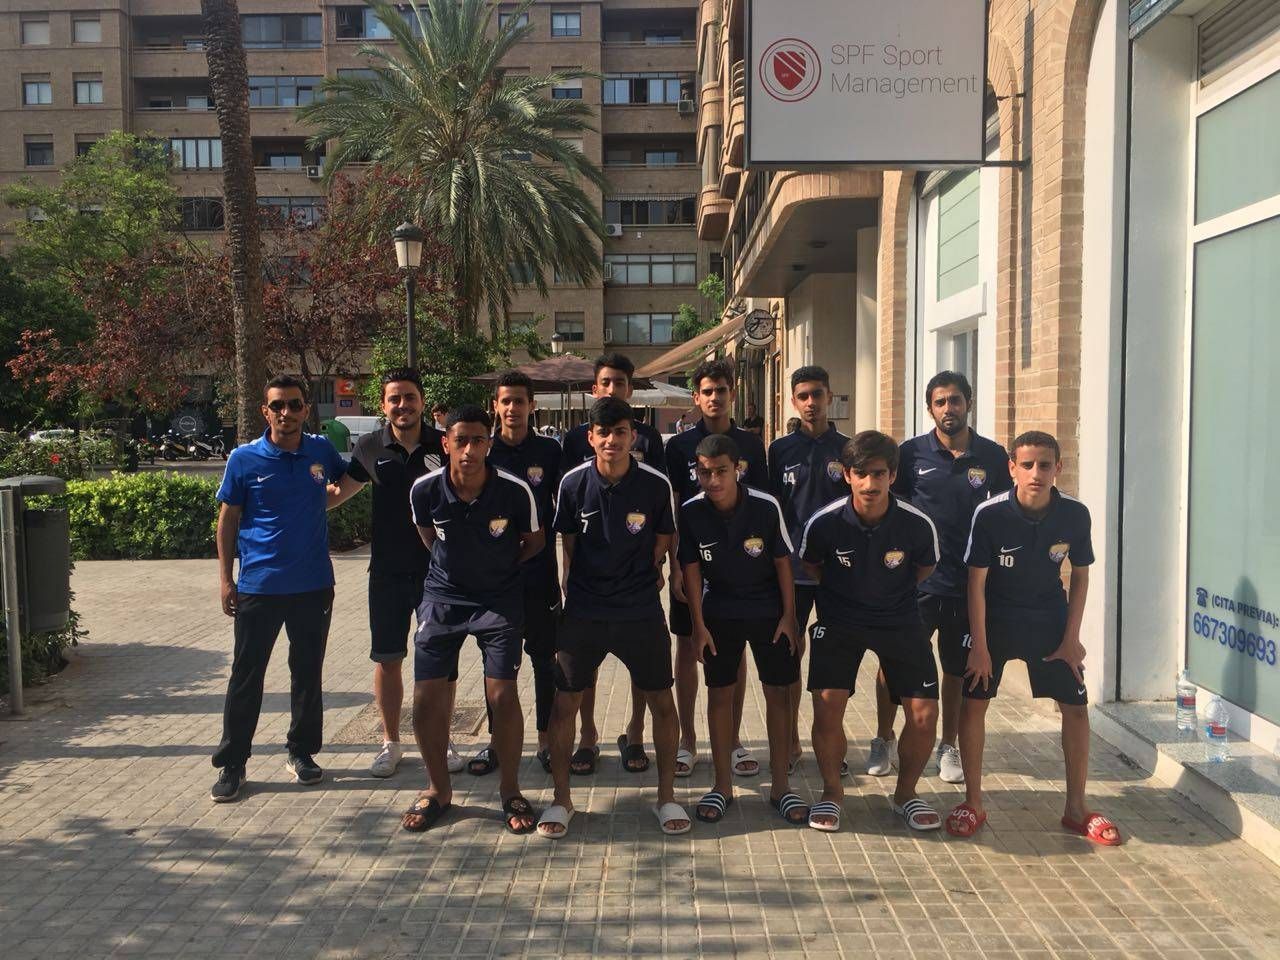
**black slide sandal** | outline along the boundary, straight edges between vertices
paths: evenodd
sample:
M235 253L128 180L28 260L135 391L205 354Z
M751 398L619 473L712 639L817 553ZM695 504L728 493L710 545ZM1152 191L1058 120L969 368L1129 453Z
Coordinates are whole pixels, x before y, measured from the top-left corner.
M650 764L650 760L642 745L628 743L627 734L619 735L617 743L622 759L622 766L625 772L636 774L648 771ZM642 766L634 766L630 764L642 762Z

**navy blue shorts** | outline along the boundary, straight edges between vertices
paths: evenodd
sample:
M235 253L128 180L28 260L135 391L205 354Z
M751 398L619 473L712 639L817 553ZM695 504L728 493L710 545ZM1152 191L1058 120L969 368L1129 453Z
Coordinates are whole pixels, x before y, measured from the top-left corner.
M385 663L403 660L407 654L408 642L413 617L422 600L424 574L415 572L403 573L371 572L369 576L368 597L371 642L370 657L372 661Z
M987 641L992 664L992 675L985 689L980 682L975 690L969 690L970 680L964 682L964 697L974 699L991 699L996 696L1005 665L1010 659L1022 659L1026 664L1032 695L1036 698L1051 698L1061 704L1080 706L1088 703L1086 688L1077 682L1069 666L1062 660L1047 661L1043 660L1061 645L1065 629L1065 620L1058 618L1040 621L1030 618L1016 622L989 618L987 622Z
M843 689L853 694L860 664L867 651L875 653L879 659L892 701L899 704L904 699L938 699L938 675L932 649L920 625L892 627L856 627L837 624L829 625L817 623L810 630L810 652L808 690Z
M916 600L926 636L931 636L936 630L938 651L944 673L951 676L963 677L967 668L967 661L969 650L969 625L967 598L920 594Z
M415 638L414 681L438 679L456 679L459 654L467 636L475 636L483 658L485 677L505 680L517 678L522 656L523 615L520 610L510 614L470 605L450 604L424 600L418 611L419 626Z

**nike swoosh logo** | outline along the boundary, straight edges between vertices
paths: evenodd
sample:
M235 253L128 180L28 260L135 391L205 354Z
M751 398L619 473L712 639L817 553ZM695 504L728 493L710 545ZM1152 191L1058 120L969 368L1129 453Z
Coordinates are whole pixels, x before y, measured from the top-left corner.
M1078 695L1083 695L1086 693L1086 689L1082 687L1078 689Z
M928 468L918 468L917 473L921 476L925 475L934 471L939 468L933 467Z
M802 464L798 462L797 464L789 465L784 466L783 471L789 471L798 469Z
M385 459L380 459L376 461L376 466L380 466L392 462L392 458L383 458Z
M856 551L853 549L841 550L837 549L835 552L837 556L847 556L852 554Z
M719 542L717 541L709 543L703 543L699 542L699 549L707 549L717 544Z
M265 482L265 480L270 479L273 475L268 475L264 476L256 476L256 482L261 483Z
M926 683L922 684L923 688L928 688L932 687L936 685L936 681L934 682Z
M585 518L597 515L601 511L597 510L595 511L587 512L583 512L579 515L583 518Z
M452 520L450 519L433 519L433 523L438 526L446 524Z
M1000 547L999 551L1002 555L1011 553L1016 551L1022 549L1022 545L1012 548Z

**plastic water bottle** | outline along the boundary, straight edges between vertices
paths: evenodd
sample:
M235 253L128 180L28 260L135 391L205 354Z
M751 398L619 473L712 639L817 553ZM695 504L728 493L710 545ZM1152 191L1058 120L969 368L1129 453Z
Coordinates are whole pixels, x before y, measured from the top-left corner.
M1228 715L1226 707L1220 696L1215 695L1210 702L1205 719L1206 747L1206 760L1210 762L1222 762L1229 759L1230 753L1227 738L1227 729Z
M1196 686L1190 681L1187 670L1183 670L1176 679L1176 725L1179 732L1196 730L1197 721L1196 694Z

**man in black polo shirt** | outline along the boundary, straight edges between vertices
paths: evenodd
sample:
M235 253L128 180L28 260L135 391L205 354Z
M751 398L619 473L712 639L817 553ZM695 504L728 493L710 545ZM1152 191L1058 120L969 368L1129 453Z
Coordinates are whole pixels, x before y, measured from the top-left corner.
M495 385L494 414L498 426L488 456L490 464L525 481L533 491L538 508L539 526L545 530L550 526L554 511L554 498L560 479L562 450L556 440L533 433L529 425L534 406L534 388L529 376L512 369L500 375ZM549 543L522 566L524 606L524 648L533 668L536 722L538 738L538 758L545 770L550 771L550 752L548 746L548 728L555 695L554 666L556 626L562 604L554 545ZM496 759L490 743L477 759ZM492 736L492 710L489 706L489 729Z
M440 466L442 461L441 433L424 422L425 400L417 371L400 367L387 372L382 379L382 407L386 427L361 436L353 450L348 471L337 485L330 486L328 504L332 510L370 483L374 483L368 597L371 643L370 658L374 663L374 695L383 726L383 742L369 769L374 776L387 778L395 772L403 756L399 728L403 696L402 667L412 618L420 603L430 555L419 536L409 513L409 491L415 480ZM461 761L450 743L451 770L461 769Z
M893 493L917 507L933 521L940 537L941 557L933 574L921 584L918 602L927 637L937 632L939 657L942 663L941 690L941 737L935 756L941 780L951 783L963 783L964 775L956 744L969 630L966 593L967 571L962 559L974 509L989 497L1010 488L1006 451L998 444L977 434L967 423L972 409L972 388L963 373L942 370L929 381L925 393L926 407L935 424L934 430L903 442ZM897 710L880 675L877 679L877 738L893 753L893 727Z
M564 837L573 813L569 765L574 723L582 697L608 653L622 661L652 712L659 781L655 814L664 833L685 833L691 825L687 814L673 799L678 723L672 694L671 643L661 611L662 570L675 530L671 486L664 474L631 458L634 413L628 404L615 397L597 400L590 411L591 441L596 457L568 471L561 480L553 529L561 534L565 575L565 614L557 637L556 680L558 691L552 716L551 739L555 804L543 814L538 831L549 838Z
M791 540L798 546L806 523L817 510L836 499L848 496L849 490L840 458L848 437L836 430L827 417L832 397L828 372L820 366L802 366L791 375L791 403L799 415L799 428L772 442L768 451L769 490L781 504ZM814 603L816 584L802 566L798 554L793 561L797 620L801 630L806 630ZM799 716L801 686L798 680L791 688L793 734L792 755L794 763L800 759Z
M1025 660L1033 696L1054 698L1060 708L1066 776L1066 799L1062 825L1102 845L1119 845L1121 834L1107 816L1089 811L1085 801L1090 730L1083 674L1084 648L1079 638L1088 588L1088 567L1094 562L1089 511L1082 503L1058 491L1054 483L1061 470L1060 448L1054 436L1034 430L1019 435L1011 445L1009 468L1014 488L985 501L975 511L966 551L971 639L958 735L966 785L966 800L947 816L947 832L964 837L972 836L988 818L981 798L986 707L997 691L1007 660ZM1069 592L1063 592L1061 564L1069 559L1071 566Z
M409 504L422 541L432 550L415 639L414 729L429 775L429 787L419 795L401 820L405 830L428 830L450 809L452 796L446 754L459 652L468 634L476 637L483 655L486 697L494 712L494 744L500 764L500 796L508 830L514 833L530 833L536 824L532 807L519 793L517 774L523 738L523 720L516 683L521 657L523 602L521 565L543 548L545 541L533 492L524 481L486 463L493 423L482 408L470 404L449 412L443 443L448 465L421 477L412 487Z
M695 450L697 478L703 491L682 503L679 519L679 550L692 622L692 645L703 664L708 694L708 723L715 777L714 788L699 801L696 815L706 822L718 822L732 801L734 691L741 681L745 647L750 645L764 693L772 779L771 803L790 824L802 824L808 816L808 805L789 791L789 772L791 739L788 689L799 677L803 640L794 617L794 595L791 567L792 547L777 499L739 480L742 451L727 433L705 435Z
M628 402L633 394L634 363L623 354L613 353L598 357L594 364L594 380L591 391L595 398L614 397ZM643 748L645 696L634 684L631 690L631 714L623 735L617 738L623 766L627 772L640 773L649 769L649 759ZM580 741L570 768L576 775L593 774L599 751L599 736L594 716L595 689L593 684L582 696ZM632 457L659 471L665 470L662 435L648 424L636 420L634 424ZM562 474L596 456L589 437L590 423L583 423L572 428L563 438ZM674 589L683 591L678 584Z
M806 567L819 585L816 598L818 621L812 629L808 684L814 702L813 744L824 783L823 800L810 806L810 826L823 831L839 830L843 793L840 764L847 747L842 719L864 655L869 650L877 655L892 697L903 706L905 717L893 809L914 830L936 830L942 825L938 814L916 795L916 786L932 749L937 723L938 676L931 646L921 626L916 600L916 585L931 574L938 560L938 536L928 516L890 494L899 451L892 438L875 431L863 431L846 444L840 459L853 494L823 507L808 521L799 551Z
M737 479L759 490L767 490L768 475L764 445L758 436L735 426L731 417L736 392L734 367L730 360L703 360L694 370L690 378L694 402L701 415L694 425L673 437L666 446L666 470L675 492L677 505L700 493L696 449L703 439L713 434L731 437L740 453L736 463ZM677 641L675 668L677 705L680 718L681 740L677 760L677 776L689 776L697 762L696 707L698 684L698 656L692 638L692 622L689 605L673 593L669 598L669 626ZM745 693L746 661L740 658L741 673L735 686L733 717L733 771L740 776L755 776L760 765L740 741L740 729ZM672 588L679 578L672 577Z

